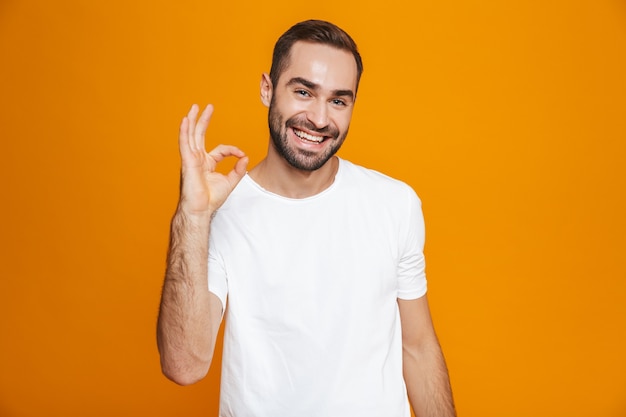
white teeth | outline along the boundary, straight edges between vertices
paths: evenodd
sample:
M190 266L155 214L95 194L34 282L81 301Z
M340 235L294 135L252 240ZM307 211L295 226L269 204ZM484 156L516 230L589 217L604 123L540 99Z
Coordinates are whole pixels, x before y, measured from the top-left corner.
M320 143L324 140L324 136L314 136L304 132L294 129L294 133L299 137L306 140L316 142L316 143Z

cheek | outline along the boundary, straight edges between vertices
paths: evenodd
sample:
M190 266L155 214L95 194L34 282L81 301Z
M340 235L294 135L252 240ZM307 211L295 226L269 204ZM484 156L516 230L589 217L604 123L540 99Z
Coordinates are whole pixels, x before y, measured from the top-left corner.
M302 106L295 102L291 102L287 100L283 100L280 102L275 103L273 110L275 113L280 115L283 121L287 121L297 115L306 113L306 109L302 107Z
M285 111L292 115L302 113L306 113L309 109L310 106L312 106L311 102L300 100L294 99L285 102Z
M343 111L339 116L335 118L337 127L340 131L345 132L349 127L351 121L352 111Z
M302 100L298 100L296 96L290 92L280 92L282 93L274 96L275 102L282 111L290 111L290 109L301 108L306 107L306 101Z

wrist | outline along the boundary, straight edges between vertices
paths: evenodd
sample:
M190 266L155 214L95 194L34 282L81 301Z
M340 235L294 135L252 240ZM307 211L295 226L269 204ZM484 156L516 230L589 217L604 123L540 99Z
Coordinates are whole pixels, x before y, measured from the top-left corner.
M200 211L196 210L192 210L187 207L183 204L179 204L174 215L174 218L184 225L188 227L201 228L209 226L211 221L217 210L204 210Z

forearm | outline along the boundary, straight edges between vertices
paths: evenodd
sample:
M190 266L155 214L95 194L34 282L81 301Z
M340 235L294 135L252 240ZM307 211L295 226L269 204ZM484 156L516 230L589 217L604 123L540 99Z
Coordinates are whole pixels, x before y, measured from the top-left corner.
M162 293L157 332L157 339L163 372L167 377L180 384L186 385L197 381L205 376L211 362L216 336L221 318L221 304L217 297L208 292L207 277L208 240L210 225L210 216L200 217L191 217L178 210L172 219L169 250L167 260L167 268Z
M416 417L452 417L456 416L447 369L443 355L435 336L432 340L422 343L418 346L404 348L403 358L404 376L410 402Z

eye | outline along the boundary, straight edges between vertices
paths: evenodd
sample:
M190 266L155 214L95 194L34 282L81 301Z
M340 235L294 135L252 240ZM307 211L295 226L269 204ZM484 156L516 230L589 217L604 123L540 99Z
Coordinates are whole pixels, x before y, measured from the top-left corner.
M308 91L301 89L299 89L295 91L296 94L302 97L310 97L310 95Z
M340 99L334 99L331 101L334 105L341 106L347 106L347 104L344 100Z

